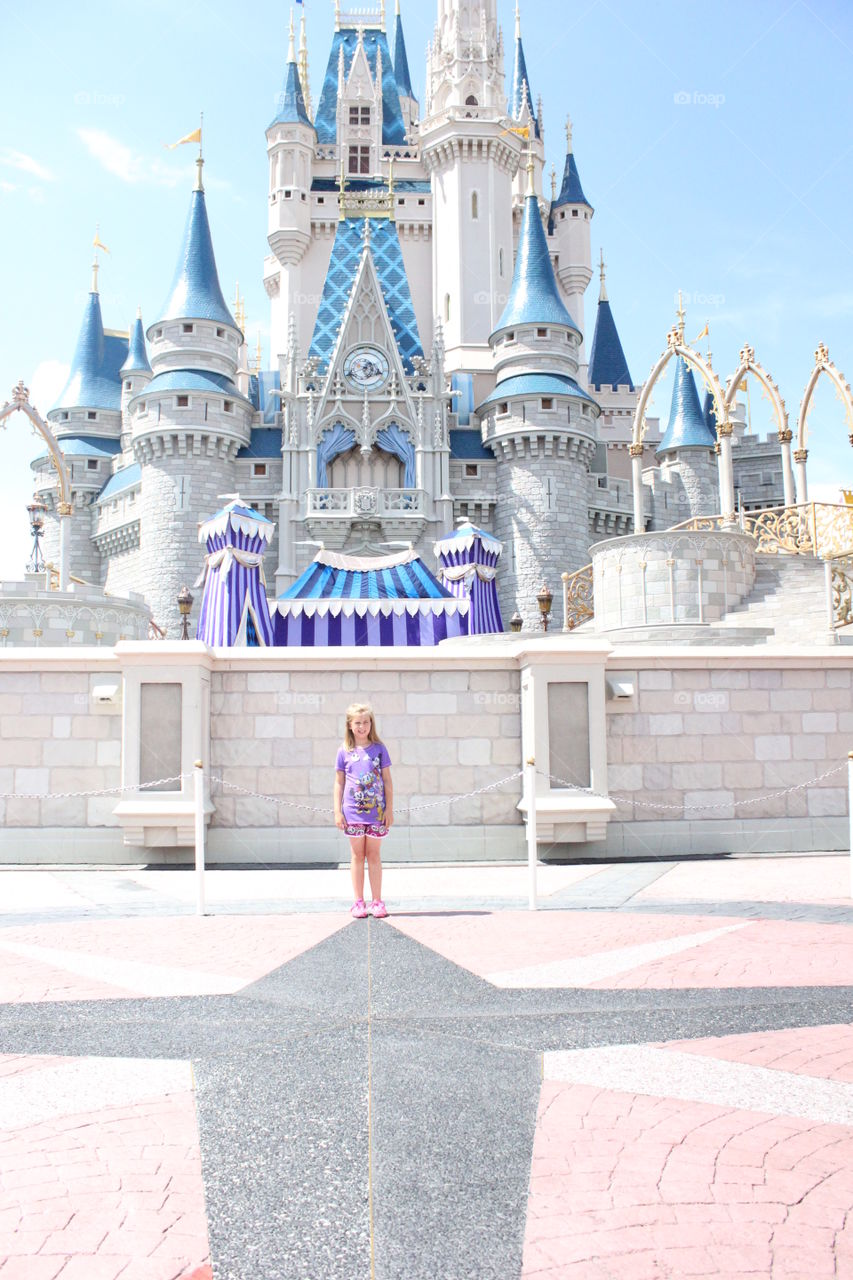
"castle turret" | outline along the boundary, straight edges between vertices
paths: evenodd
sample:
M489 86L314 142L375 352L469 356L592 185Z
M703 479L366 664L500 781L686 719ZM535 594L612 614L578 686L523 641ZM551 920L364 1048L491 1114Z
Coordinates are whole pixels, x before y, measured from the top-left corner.
M120 371L122 424L121 445L123 453L129 454L131 432L129 408L130 401L148 385L153 375L148 356L140 308L130 332L129 348L127 357Z
M295 52L293 18L291 14L290 38L284 84L276 115L266 132L269 170L268 242L272 253L265 263L264 281L271 303L271 352L274 360L285 350L288 317L293 307L293 301L301 286L301 264L311 241L311 194L316 133L309 114ZM305 56L307 75L307 50Z
M602 254L600 270L601 276L600 293L595 327L590 356L588 375L589 386L594 389L628 387L633 392L634 386L612 312L606 288L605 265Z
M562 186L550 209L549 227L557 255L557 275L568 299L569 310L577 325L584 330L584 296L593 275L591 252L591 221L595 213L583 191L573 149L573 130L571 120L567 119L567 151ZM584 363L584 350L582 345L580 359Z
M589 543L587 473L594 452L598 406L576 381L581 334L561 300L534 187L532 154L528 160L528 183L514 276L507 305L491 338L497 381L494 391L477 409L484 442L497 458L497 500L494 533L510 552L500 586L503 617L519 610L528 626L534 626L539 613L535 597L544 579L555 593L563 573L586 563Z
M491 372L492 366L489 338L501 313L512 276L513 248L512 213L512 187L519 165L523 141L509 130L512 123L506 113L502 37L497 25L495 0L480 4L461 0L439 0L439 18L429 56L427 108L420 130L423 161L433 183L433 274L435 309L442 319L446 344L447 371Z
M156 622L174 636L179 632L175 598L186 581L187 565L198 563L197 512L219 509L221 495L233 489L234 461L240 448L249 443L254 406L237 388L235 378L242 335L223 298L218 277L201 175L203 161L199 156L197 181L192 196L175 278L160 319L148 329L153 377L129 403L133 453L141 467L142 529L138 588L146 597Z
M662 479L669 481L679 479L683 488L683 519L712 514L718 509L717 468L714 451L716 437L702 411L693 374L683 357L678 356L669 423L657 450Z
M400 0L396 0L395 23L394 72L399 94L401 111L407 130L411 131L418 118L419 107L412 86L400 8Z
M533 145L535 184L535 190L541 191L545 159L541 120L541 103L539 111L534 109L534 102L523 45L519 2L516 0L515 19L515 43L512 86L509 101L510 114L517 127L527 128ZM517 200L523 204L526 195L527 175L524 167L520 167L517 174L515 192Z
M96 584L100 578L100 560L93 541L92 502L111 472L114 457L120 451L121 415L121 368L128 354L128 334L103 328L98 284L99 266L96 255L92 268L92 283L85 307L67 383L47 418L61 448L70 475L74 513L68 529L69 564L74 575ZM46 454L33 461L36 491L48 507L43 543L45 561L59 565L59 536L55 471Z

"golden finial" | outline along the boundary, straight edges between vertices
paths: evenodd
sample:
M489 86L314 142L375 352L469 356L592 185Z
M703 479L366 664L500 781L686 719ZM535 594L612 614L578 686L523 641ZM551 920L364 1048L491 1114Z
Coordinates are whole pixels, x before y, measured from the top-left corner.
M255 358L252 370L256 374L261 371L263 359L261 334L260 329L258 331Z
M534 155L532 138L532 134L529 130L527 139L528 143L527 174L528 172L528 195L535 195L534 166Z
M573 148L573 126L571 118L568 114L567 117L566 124L567 146L567 152L572 154Z
M293 9L291 7L290 17L289 36L288 59L288 63L295 63L296 59L295 40L295 22Z
M341 26L341 13L340 0L335 0L335 30L340 32Z
M599 302L609 301L606 289L606 265L602 248L600 252L600 295Z
M199 153L196 160L197 172L195 190L202 192L204 191L202 176L202 171L204 163L203 154L203 111L200 115L199 140Z
M551 175L552 202L556 200L557 194L557 174L556 167L552 164Z
M304 5L300 25L299 75L306 112L310 120L313 118L313 107L310 90L309 64Z
M521 38L521 25L519 1L520 0L516 0L515 11L515 32L517 40Z
M235 287L235 297L233 306L235 323L243 335L245 341L246 323L246 319L245 302L240 293L238 280Z
M679 306L677 312L679 322L677 327L680 341L683 345L685 330L686 313L683 306L683 298L682 291L679 289Z

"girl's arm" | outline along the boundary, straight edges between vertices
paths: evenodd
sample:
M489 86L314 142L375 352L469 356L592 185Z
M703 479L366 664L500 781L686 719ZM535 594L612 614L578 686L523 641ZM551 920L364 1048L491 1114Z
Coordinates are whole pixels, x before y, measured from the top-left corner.
M384 767L382 773L385 796L385 826L390 827L394 821L393 808L393 787L390 767Z
M335 824L338 828L343 829L345 825L345 821L342 810L342 802L345 780L345 772L337 770L336 774L333 792L333 802L335 818Z

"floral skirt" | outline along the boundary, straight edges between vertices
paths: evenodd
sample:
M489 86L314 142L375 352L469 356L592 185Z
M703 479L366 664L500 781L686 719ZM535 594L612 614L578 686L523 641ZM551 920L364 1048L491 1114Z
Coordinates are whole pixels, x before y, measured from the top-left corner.
M344 833L349 837L359 837L366 836L371 838L384 839L389 833L389 829L383 825L379 824L367 824L347 823L344 829Z

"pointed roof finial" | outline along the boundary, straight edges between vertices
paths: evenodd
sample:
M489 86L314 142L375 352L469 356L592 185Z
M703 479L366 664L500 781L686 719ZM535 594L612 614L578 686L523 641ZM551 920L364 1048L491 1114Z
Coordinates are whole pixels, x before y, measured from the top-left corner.
M680 341L683 345L685 333L686 312L684 311L682 290L679 290L678 299L679 297L679 304L677 312L678 318L678 329Z
M204 192L202 176L202 171L204 163L203 154L203 111L200 115L200 124L198 133L199 153L196 161L197 171L196 182L193 190Z
M386 0L381 0L380 11L380 29L384 32L386 28Z
M528 144L527 166L528 180L527 196L536 196L535 183L535 170L533 144L531 132L528 128L527 140Z
M370 218L365 216L362 232L363 240L363 248L364 252L369 252L371 247L371 231Z
M606 266L602 247L600 255L600 281L601 279L599 301L604 302L608 301L606 286Z
M519 0L516 0L515 11L515 33L516 39L521 39L521 24Z
M556 201L557 191L557 174L556 167L552 164L551 174L552 202Z
M304 4L300 24L299 73L300 82L307 116L310 120L313 116L313 108L310 90L309 63Z
M288 59L288 63L295 63L296 59L295 38L295 22L293 9L291 7L290 15L289 38Z
M566 124L567 146L567 151L570 155L573 150L573 124L570 115L567 115Z
M335 30L340 32L341 26L341 11L340 0L335 0Z

